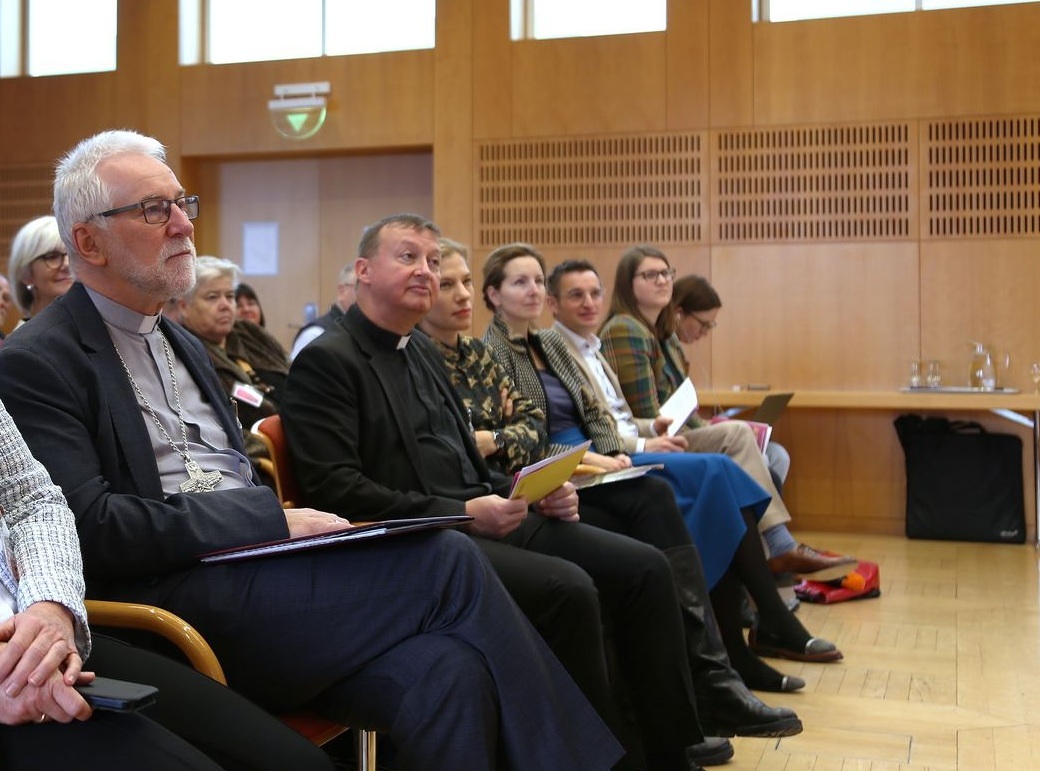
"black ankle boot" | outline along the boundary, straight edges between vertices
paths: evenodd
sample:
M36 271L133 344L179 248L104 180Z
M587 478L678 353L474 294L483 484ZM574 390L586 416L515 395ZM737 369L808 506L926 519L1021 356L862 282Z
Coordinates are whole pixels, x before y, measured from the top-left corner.
M795 735L802 731L802 723L792 709L769 707L753 694L730 664L712 609L698 552L693 545L664 550L673 572L686 632L686 644L697 701L699 719L705 736L749 736L766 737Z

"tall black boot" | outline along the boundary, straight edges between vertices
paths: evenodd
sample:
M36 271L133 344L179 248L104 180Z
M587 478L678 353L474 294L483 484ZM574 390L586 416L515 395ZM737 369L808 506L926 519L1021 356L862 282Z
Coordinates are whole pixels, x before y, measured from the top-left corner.
M695 546L673 547L664 551L671 566L680 602L686 636L686 643L696 696L699 719L706 735L772 737L796 735L802 731L802 724L794 711L786 708L769 707L750 691L730 663L712 608L699 555Z

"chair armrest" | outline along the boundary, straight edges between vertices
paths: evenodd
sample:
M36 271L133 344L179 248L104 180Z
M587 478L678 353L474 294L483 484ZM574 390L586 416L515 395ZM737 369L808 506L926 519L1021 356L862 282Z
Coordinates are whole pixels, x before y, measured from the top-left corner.
M137 603L87 600L86 605L90 625L144 630L161 636L172 643L184 654L195 669L222 684L227 685L223 670L213 650L197 630L179 616L161 608Z

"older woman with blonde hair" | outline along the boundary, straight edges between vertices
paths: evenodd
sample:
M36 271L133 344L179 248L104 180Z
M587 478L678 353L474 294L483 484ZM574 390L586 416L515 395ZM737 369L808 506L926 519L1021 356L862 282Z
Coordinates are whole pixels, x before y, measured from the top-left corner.
M14 299L24 319L28 319L37 314L71 287L73 281L70 270L67 250L62 241L55 218L48 215L31 220L20 229L12 242L9 264L9 279L13 289Z
M179 299L180 322L204 344L227 394L236 402L241 423L247 429L258 420L278 411L278 397L288 372L288 360L282 347L272 335L255 323L236 319L235 293L240 271L235 263L212 256L199 256L196 261L196 282L194 287Z

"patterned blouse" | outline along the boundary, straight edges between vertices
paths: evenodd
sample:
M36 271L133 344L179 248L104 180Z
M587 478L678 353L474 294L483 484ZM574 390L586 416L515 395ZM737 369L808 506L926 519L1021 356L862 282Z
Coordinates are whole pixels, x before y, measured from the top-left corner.
M529 348L534 344L547 367L562 383L574 401L585 435L592 440L596 452L609 455L624 452L624 441L618 433L613 417L601 408L591 385L571 355L561 334L552 328L536 331L528 337L511 337L505 324L496 317L492 320L483 339L523 393L544 411L548 412L547 398ZM549 447L551 454L570 449L566 445L553 445ZM551 429L551 414L548 421Z
M442 355L451 381L468 411L473 430L500 430L504 443L504 450L485 459L490 468L509 475L528 464L540 460L547 452L544 412L517 390L511 378L482 342L461 334L457 345L453 348L435 340L436 346ZM503 389L507 390L512 401L512 416L507 418L503 413L501 395Z
M16 612L24 611L31 604L42 601L53 601L69 609L75 619L77 649L85 659L89 652L90 641L83 598L84 590L83 567L74 517L60 489L53 484L46 470L32 455L6 409L0 403L0 522L4 530L4 550L0 552L0 583L16 599Z
M653 419L660 413L660 407L678 388L687 376L689 365L678 339L674 334L662 343L645 324L628 314L617 314L608 319L599 333L602 345L601 351L617 375L625 398L635 417ZM705 424L695 413L687 422L688 427L696 428Z

